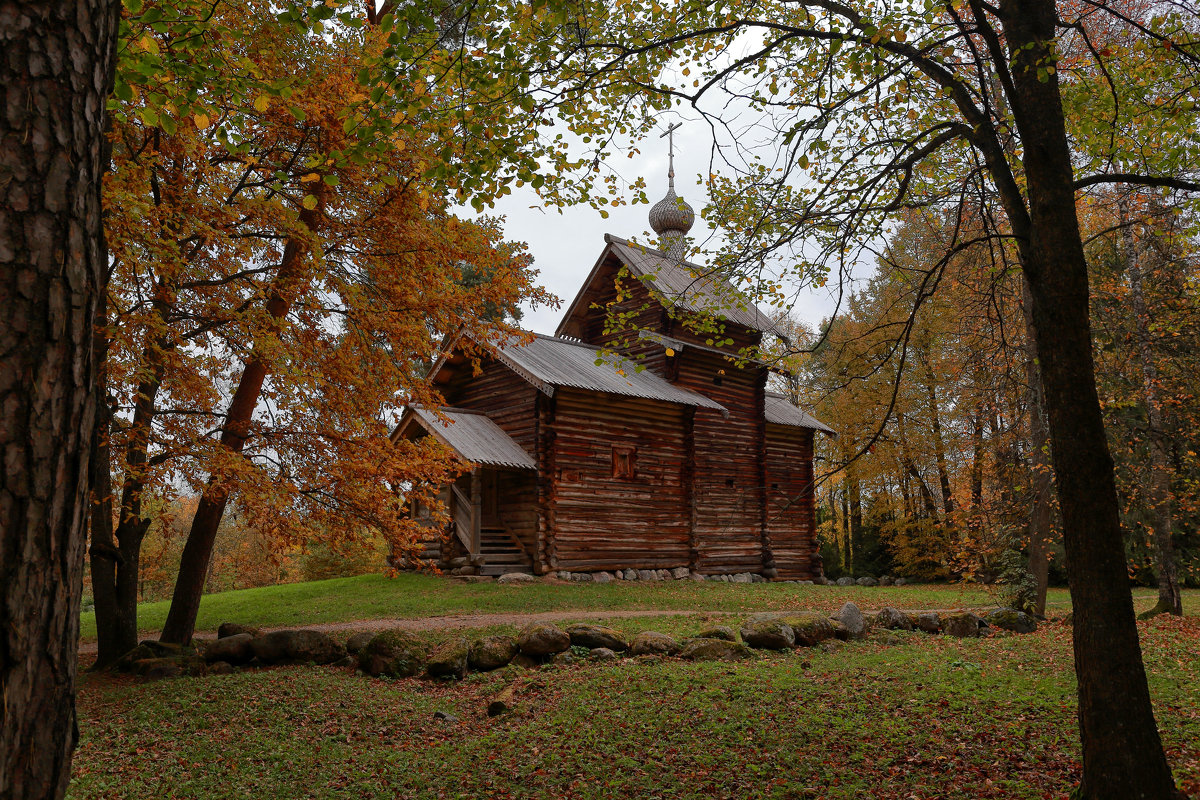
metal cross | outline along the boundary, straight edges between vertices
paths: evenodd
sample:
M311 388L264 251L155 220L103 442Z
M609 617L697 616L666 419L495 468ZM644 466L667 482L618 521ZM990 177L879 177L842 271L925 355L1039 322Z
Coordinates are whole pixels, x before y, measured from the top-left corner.
M673 180L674 176L673 163L673 134L675 130L681 127L682 123L676 123L674 124L669 124L667 129L664 133L660 135L660 138L669 137L669 178L670 186L673 190Z

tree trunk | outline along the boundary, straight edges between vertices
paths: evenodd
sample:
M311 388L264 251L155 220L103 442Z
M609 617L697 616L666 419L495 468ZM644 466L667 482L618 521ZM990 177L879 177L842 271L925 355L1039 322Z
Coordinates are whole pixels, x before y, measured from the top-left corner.
M1164 613L1182 615L1182 598L1179 585L1177 561L1172 540L1172 521L1170 487L1169 438L1163 427L1162 413L1158 398L1158 376L1152 350L1140 259L1129 223L1128 198L1120 200L1121 242L1125 267L1130 281L1132 310L1135 318L1136 344L1146 409L1150 475L1145 494L1150 515L1159 591L1158 602L1149 614Z
M216 536L229 499L229 488L216 476L211 476L200 500L182 553L180 566L171 604L160 640L168 643L187 644L192 637ZM227 411L220 444L234 454L241 454L250 435L251 422L271 363L256 348L249 357ZM292 235L285 244L280 269L266 309L278 328L287 313L297 287L305 281L308 244L301 236ZM301 211L299 217L309 231L316 231L323 214L324 182L316 181L314 191L318 199L316 207Z
M1044 69L1055 60L1055 4L1050 0L1001 0L1005 37L1012 56L1013 111L1021 137L1028 202L1028 230L1017 236L1024 272L1029 282L1056 479L1060 503L1073 609L1073 634L1084 772L1078 796L1087 800L1178 797L1154 719L1128 584L1113 465L1108 449L1096 387L1088 306L1088 274L1076 214L1071 160L1056 75Z
M96 407L94 325L107 266L102 228L100 184L105 169L104 112L114 63L119 3L95 0L7 3L0 20L0 185L0 303L5 315L0 334L0 535L0 694L3 698L3 723L0 727L0 796L8 800L59 798L65 793L76 735L75 689L81 580L90 492L89 469Z
M1044 616L1049 573L1050 549L1053 539L1052 501L1051 494L1054 488L1045 404L1037 355L1037 327L1034 321L1032 309L1033 302L1028 280L1022 277L1023 295L1022 310L1026 328L1025 367L1029 394L1031 481L1029 528L1030 534L1028 569L1036 582L1035 614Z
M948 522L952 519L955 507L948 475L948 469L933 376L931 369L925 364L926 378L926 389L930 407L931 424L935 450L935 458L942 497L943 508Z

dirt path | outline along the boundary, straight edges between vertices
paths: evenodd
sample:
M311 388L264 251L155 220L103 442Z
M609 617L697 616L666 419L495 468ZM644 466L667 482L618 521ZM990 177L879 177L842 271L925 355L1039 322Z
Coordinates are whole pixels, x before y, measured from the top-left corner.
M608 619L650 616L677 616L696 615L729 616L736 612L683 610L585 610L541 612L520 614L503 613L489 614L458 614L410 618L380 618L338 622L262 628L263 632L299 628L324 632L353 631L372 631L396 628L419 631L479 628L497 625L523 625L535 622L552 622L582 619ZM96 641L80 642L79 654L93 654L98 650ZM216 631L196 631L196 638L215 638ZM140 638L158 638L158 632L141 632Z

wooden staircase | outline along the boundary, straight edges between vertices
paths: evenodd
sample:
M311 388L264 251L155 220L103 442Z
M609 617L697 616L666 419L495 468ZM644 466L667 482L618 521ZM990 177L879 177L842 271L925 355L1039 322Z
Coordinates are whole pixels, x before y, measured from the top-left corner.
M479 575L496 576L516 572L532 574L532 561L522 544L503 527L480 527L480 549L479 553L482 563L479 568Z

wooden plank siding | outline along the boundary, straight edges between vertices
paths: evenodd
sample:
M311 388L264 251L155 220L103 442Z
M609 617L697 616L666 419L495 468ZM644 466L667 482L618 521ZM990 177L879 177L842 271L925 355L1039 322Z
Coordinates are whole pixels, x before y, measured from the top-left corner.
M710 409L696 409L693 432L695 519L693 535L696 571L708 574L761 572L771 555L763 547L764 478L760 456L765 436L763 410L766 372L753 364L741 369L719 355L687 348L675 357L676 384L704 394L730 410L729 419Z
M591 309L582 332L582 340L590 344L619 351L660 376L666 377L666 363L665 350L661 344L639 338L638 331L647 330L662 334L668 325L668 313L661 303L653 298L648 288L637 277L627 274L618 278L621 263L612 254L598 278L593 302L599 307ZM605 330L615 323L617 327L613 330ZM618 300L618 286L621 296Z
M440 388L447 405L484 412L491 419L528 453L536 454L536 405L537 388L503 364L488 357L481 362L482 373L472 377L470 363L465 363L457 367L453 378Z
M684 473L686 446L683 423L690 409L674 404L563 388L555 396L553 463L551 479L549 568L558 570L607 570L621 568L669 568L689 565L690 529ZM613 476L613 446L635 447L635 475L631 478Z
M766 430L767 527L780 580L803 580L816 578L813 558L817 550L815 524L815 497L813 481L813 430L767 423Z

